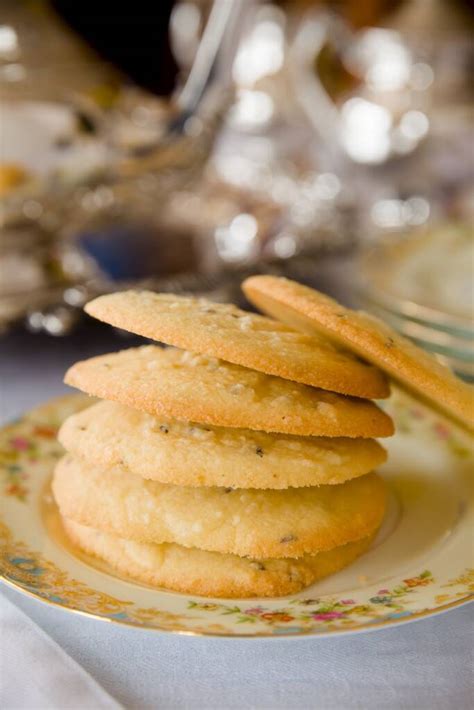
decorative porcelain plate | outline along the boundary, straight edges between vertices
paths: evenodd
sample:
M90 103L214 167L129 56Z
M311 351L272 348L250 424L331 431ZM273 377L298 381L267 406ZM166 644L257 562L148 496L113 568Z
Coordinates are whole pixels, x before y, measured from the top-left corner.
M69 396L42 406L0 431L0 576L10 586L49 604L106 621L154 630L203 635L244 637L329 635L377 629L432 615L468 602L474 591L473 549L474 499L472 484L472 443L467 434L398 393L387 405L397 424L397 435L383 443L389 448L389 462L380 469L390 488L390 503L385 522L370 550L351 566L292 597L247 600L201 598L149 588L120 578L100 563L76 551L65 538L49 492L52 469L62 450L55 438L58 425L69 414L90 401L81 396Z

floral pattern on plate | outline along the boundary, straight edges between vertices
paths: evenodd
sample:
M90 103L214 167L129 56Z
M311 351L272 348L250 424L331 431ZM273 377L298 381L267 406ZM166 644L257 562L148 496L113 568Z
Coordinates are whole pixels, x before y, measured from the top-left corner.
M424 495L414 502L412 490L404 503L405 509L401 523L366 556L325 584L319 583L294 598L228 601L199 598L152 589L118 578L82 555L76 554L50 533L43 512L45 493L54 463L61 454L61 448L55 438L58 426L68 414L90 403L88 398L72 396L62 398L29 413L23 418L0 431L0 575L9 585L51 604L108 621L164 631L195 634L235 636L328 635L339 632L363 631L430 615L468 601L474 593L474 565L471 559L470 527L474 519L474 506L461 469L469 459L471 449L466 435L402 396L390 403L391 411L399 424L397 438L391 445L392 468L396 471L394 486L403 467L408 471L415 462L408 452L411 445L418 452L416 463L420 469L420 458L426 459L425 484L429 483L431 470L438 458L442 459L437 476L442 482L447 461L452 468L447 473L449 486L457 491L451 507L459 512L446 521L445 527L433 527L432 539L420 542L420 552L411 559L397 540L398 528L408 527L404 535L411 534L409 506L415 506L411 518L417 519ZM399 559L392 573L386 573L386 554ZM333 584L344 589L339 593L330 592ZM390 485L391 471L386 473Z

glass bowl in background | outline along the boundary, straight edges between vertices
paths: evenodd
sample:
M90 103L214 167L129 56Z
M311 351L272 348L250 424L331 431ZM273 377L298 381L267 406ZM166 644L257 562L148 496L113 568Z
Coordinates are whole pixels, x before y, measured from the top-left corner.
M472 266L474 258L474 232L470 223L452 222L424 228L418 231L395 236L365 251L360 258L358 293L363 306L393 325L401 333L431 352L448 365L460 376L469 381L474 381L474 296L472 286Z

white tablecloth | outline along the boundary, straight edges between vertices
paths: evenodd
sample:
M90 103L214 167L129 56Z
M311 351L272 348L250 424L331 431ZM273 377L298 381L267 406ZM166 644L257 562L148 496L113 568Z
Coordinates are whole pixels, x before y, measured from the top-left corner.
M471 607L463 607L436 617L381 631L333 639L269 640L208 639L167 635L125 628L72 615L40 604L4 587L0 594L12 601L29 616L114 698L127 708L185 709L198 710L210 709L327 710L466 710L474 704L474 630ZM65 368L75 360L93 353L123 347L123 343L100 331L93 345L80 334L66 341L18 335L0 339L0 419L5 421L33 405L62 392L61 377ZM0 629L0 659L7 650Z

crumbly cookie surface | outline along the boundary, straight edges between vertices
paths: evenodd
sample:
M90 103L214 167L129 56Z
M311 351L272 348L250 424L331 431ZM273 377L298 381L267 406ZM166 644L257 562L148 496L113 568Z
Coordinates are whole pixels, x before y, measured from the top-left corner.
M190 548L168 543L159 544L139 543L131 541L81 525L68 519L63 519L64 528L71 541L85 552L102 560L119 573L144 584L195 595L235 598L278 596L296 593L305 587L344 568L367 550L372 540L372 536L313 556L306 555L298 559L264 559L256 560Z
M338 484L369 472L386 461L386 451L373 439L301 437L211 426L154 417L138 410L113 402L102 401L68 418L61 427L58 438L67 451L92 464L105 468L118 466L147 479L184 486L218 486L244 488L282 489L323 484Z
M158 341L194 352L220 359L272 375L341 393L366 398L383 398L389 395L387 382L381 371L361 362L351 354L343 352L323 336L303 334L284 324L266 317L241 310L230 304L219 304L203 299L144 291L124 291L99 297L87 304L86 311L94 317L115 326Z
M115 469L101 469L67 455L57 464L53 482L53 493L62 515L77 522L132 540L157 543L172 542L188 547L252 557L298 557L307 553L313 554L366 537L379 527L385 511L385 488L382 480L375 474L371 473L340 485L293 489L283 491L221 488L192 488L163 484Z
M162 348L150 345L97 357L74 364L66 374L65 382L90 394L108 400L113 400L156 416L226 427L233 427L308 436L384 437L393 434L393 422L372 402L340 395L258 372L220 360L170 348Z

